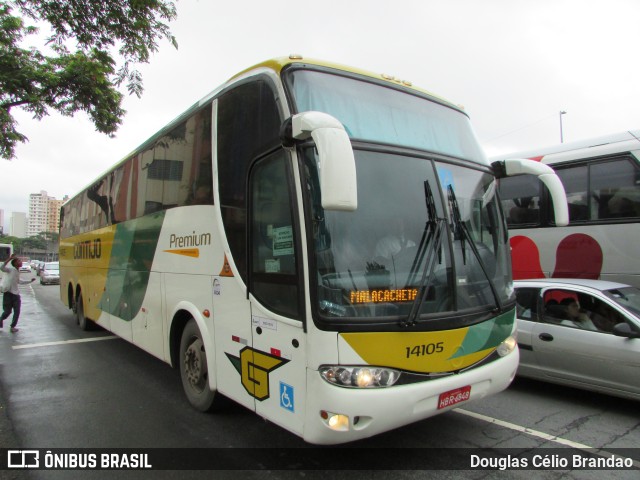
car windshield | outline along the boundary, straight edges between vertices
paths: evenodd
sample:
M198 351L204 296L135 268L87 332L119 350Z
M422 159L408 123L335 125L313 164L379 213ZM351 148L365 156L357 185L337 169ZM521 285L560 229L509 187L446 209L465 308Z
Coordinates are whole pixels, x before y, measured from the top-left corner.
M44 270L47 271L55 270L59 270L59 263L57 262L53 262L51 263L46 263L44 267Z
M613 289L604 292L608 297L640 317L640 290L634 287L627 287L625 288Z
M445 312L494 312L511 301L513 292L507 238L501 213L496 198L494 177L487 173L422 157L360 150L355 150L358 196L358 209L352 212L322 210L315 149L309 147L305 152L306 182L310 197L314 252L317 308L323 317L333 322L339 319L381 319L402 322L411 316L415 319L442 318Z

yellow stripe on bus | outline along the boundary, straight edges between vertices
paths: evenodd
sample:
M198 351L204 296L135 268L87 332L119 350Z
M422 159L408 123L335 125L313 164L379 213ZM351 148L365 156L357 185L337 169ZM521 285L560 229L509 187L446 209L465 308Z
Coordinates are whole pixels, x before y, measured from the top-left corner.
M195 248L191 249L182 249L164 250L164 252L174 254L192 257L197 258L199 257L199 249Z

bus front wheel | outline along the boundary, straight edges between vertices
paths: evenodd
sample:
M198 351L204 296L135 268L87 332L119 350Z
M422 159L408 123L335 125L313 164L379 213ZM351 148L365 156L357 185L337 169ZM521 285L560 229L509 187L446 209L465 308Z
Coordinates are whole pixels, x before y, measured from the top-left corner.
M220 404L220 395L209 388L209 374L208 369L207 356L201 334L195 320L192 318L187 323L181 337L180 348L179 362L182 384L187 397L190 403L199 411L209 411L214 409Z

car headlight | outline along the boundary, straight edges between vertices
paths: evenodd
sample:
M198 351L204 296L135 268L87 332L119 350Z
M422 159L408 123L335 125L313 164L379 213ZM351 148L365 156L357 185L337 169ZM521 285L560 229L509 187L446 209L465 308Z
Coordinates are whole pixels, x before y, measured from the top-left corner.
M324 366L319 369L320 376L327 382L337 386L355 388L374 388L389 387L395 384L400 377L400 372L392 369L376 367L348 366Z

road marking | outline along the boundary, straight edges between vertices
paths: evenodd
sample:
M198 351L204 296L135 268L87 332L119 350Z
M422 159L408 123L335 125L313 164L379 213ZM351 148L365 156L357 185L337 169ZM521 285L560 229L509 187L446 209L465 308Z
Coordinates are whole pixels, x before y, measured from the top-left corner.
M501 420L492 417L462 409L454 409L452 411L474 418L506 428L540 438L576 449L599 455L603 457L611 458L614 454L601 449L576 442L529 428ZM633 465L640 468L640 461L634 460Z
M81 339L70 340L53 342L47 342L31 344L11 346L13 350L22 349L39 348L41 347L80 343L93 342L97 341L110 340L120 338L117 336L104 336L100 337L96 337Z

